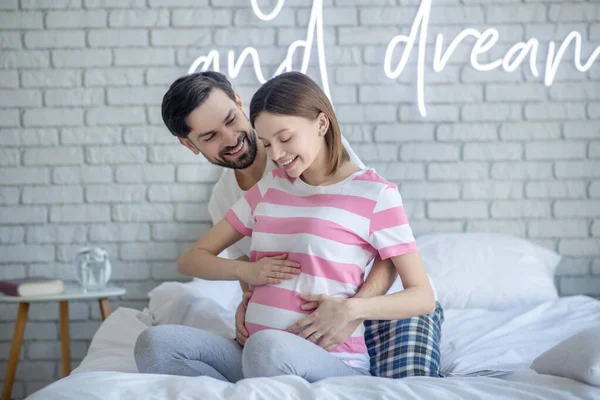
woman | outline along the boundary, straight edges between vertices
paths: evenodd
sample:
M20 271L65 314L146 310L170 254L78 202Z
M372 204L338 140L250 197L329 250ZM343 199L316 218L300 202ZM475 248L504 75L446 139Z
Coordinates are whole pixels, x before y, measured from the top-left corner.
M227 215L178 260L178 269L182 273L213 280L239 280L251 286L252 294L247 307L245 325L250 335L243 348L229 340L199 330L188 339L202 344L193 362L186 360L177 375L205 375L234 382L243 378L295 374L311 382L333 376L369 375L369 357L364 340L364 328L361 324L346 342L335 348L319 341L318 326L313 326L301 307L305 300L320 301L320 307L336 309L343 327L352 321L365 319L396 320L433 312L435 308L434 294L421 260L397 188L371 169L362 169L351 163L341 141L340 129L330 102L316 83L302 73L288 72L266 82L253 97L250 107L250 119L269 156L280 168L267 175L230 209ZM364 279L365 268L378 253L382 259L391 258L402 280L404 290L396 294L369 298L353 298ZM216 255L245 236L252 237L250 262L220 258ZM151 364L160 360L147 359L140 364Z

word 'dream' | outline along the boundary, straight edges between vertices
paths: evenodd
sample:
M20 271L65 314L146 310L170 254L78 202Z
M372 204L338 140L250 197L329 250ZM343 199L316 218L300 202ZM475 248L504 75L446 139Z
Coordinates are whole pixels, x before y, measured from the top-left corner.
M529 54L529 66L533 75L538 78L539 74L536 63L536 59L539 48L539 42L536 38L525 42L518 42L509 49L503 58L484 64L479 62L478 57L488 51L497 43L499 36L497 29L489 28L482 32L472 28L468 28L461 31L450 43L446 51L442 49L444 37L441 33L436 36L433 68L435 72L441 72L458 45L468 36L472 36L477 39L471 51L470 63L473 68L481 72L490 71L501 67L507 72L514 72L521 64ZM424 118L427 114L424 99L424 88L425 84L424 69L425 50L431 6L431 0L422 0L422 1L408 36L404 35L395 36L388 44L384 59L384 70L387 77L394 80L399 77L404 69L418 37L417 98L419 112ZM595 60L600 54L600 46L596 48L584 65L581 60L581 36L577 31L572 31L566 36L557 52L554 40L549 42L544 82L548 87L552 85L557 69L564 54L571 42L575 39L575 53L574 62L577 69L582 72L589 70ZM391 61L395 48L401 43L405 44L399 63L393 70Z
M501 68L508 73L515 72L528 57L528 64L533 76L538 77L540 73L537 67L537 56L540 46L539 39L532 38L525 42L518 42L511 47L502 58L486 63L480 62L479 57L490 50L498 42L499 34L495 28L488 28L482 32L472 28L466 28L456 35L449 43L447 48L443 50L444 38L440 32L436 36L432 69L437 73L441 72L461 41L470 36L476 39L472 49L469 61L472 68L484 72ZM383 71L388 78L397 79L402 73L417 43L417 104L420 114L425 118L427 113L424 101L425 79L424 63L431 8L431 0L422 0L408 35L397 35L388 42L383 62ZM273 76L293 70L292 57L299 48L304 50L300 72L307 73L312 48L316 41L319 70L322 86L327 96L331 99L324 48L323 33L323 11L322 0L314 0L305 39L295 41L288 47L286 57L279 66ZM558 48L554 41L549 41L544 76L544 84L551 87L561 61L570 44L574 41L574 65L580 72L587 72L600 54L600 46L595 49L585 63L581 60L582 38L580 32L572 31L564 39ZM255 75L261 84L267 81L262 71L258 51L252 47L246 47L236 59L234 50L229 50L227 54L227 76L233 80L237 77L243 64L248 57L252 59ZM220 71L220 52L214 49L206 55L197 58L188 69L189 74L199 69L203 71L210 69ZM284 5L285 0L279 0L272 10L266 14L259 7L256 0L251 0L251 6L256 17L267 22L277 17ZM399 45L404 45L398 63L394 66L391 61Z

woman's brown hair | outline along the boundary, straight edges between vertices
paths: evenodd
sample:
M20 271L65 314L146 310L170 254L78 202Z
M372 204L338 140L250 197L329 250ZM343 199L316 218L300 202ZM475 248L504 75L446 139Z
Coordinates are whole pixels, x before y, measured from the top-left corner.
M302 117L312 120L316 119L320 113L324 113L330 122L325 137L328 155L328 175L333 174L345 161L349 161L349 156L342 142L340 128L331 103L321 88L308 76L299 72L286 72L275 77L266 82L254 95L250 104L250 120L253 126L256 119L262 111L275 114Z

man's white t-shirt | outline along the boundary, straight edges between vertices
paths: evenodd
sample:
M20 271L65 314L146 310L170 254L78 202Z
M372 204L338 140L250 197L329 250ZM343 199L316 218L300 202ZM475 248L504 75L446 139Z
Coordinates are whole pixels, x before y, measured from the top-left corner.
M224 168L224 170L214 187L208 205L208 209L214 225L218 223L235 203L243 196L245 192L239 188L235 175L234 169ZM236 259L244 255L249 256L250 252L251 237L244 237L223 252L218 256L230 259ZM267 159L267 164L263 176L271 172L276 166L272 160Z
M224 218L228 210L243 196L245 192L239 188L235 175L234 169L224 168L224 170L214 187L209 201L208 208L213 224L216 225L220 220ZM251 241L249 237L245 237L218 255L218 256L231 259L236 259L244 255L249 257ZM342 142L350 157L351 162L357 165L363 170L365 166L360 159L354 152L350 145L342 134ZM277 167L272 160L267 159L267 165L263 174L263 177Z

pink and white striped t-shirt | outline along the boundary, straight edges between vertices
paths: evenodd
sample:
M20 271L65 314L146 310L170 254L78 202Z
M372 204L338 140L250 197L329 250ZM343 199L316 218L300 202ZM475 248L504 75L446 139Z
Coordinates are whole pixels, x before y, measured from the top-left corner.
M287 259L300 263L301 274L278 285L255 286L247 308L245 324L250 335L264 329L284 329L310 313L299 309L305 301L299 297L299 293L324 294L329 296L348 298L354 296L364 280L365 269L378 252L382 259L418 251L416 242L408 222L397 186L381 177L372 169L364 169L335 184L326 186L312 186L299 179L289 178L283 169L275 169L252 188L228 211L225 217L240 233L251 237L251 261L284 253L288 255ZM369 369L369 358L364 338L364 327L362 324L347 341L331 352L351 367Z

